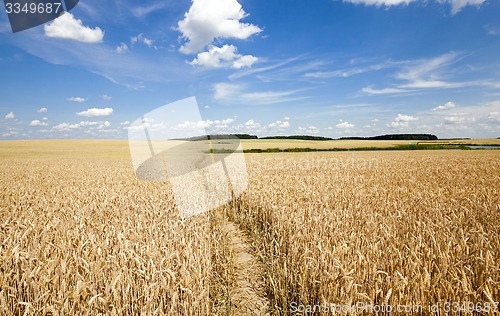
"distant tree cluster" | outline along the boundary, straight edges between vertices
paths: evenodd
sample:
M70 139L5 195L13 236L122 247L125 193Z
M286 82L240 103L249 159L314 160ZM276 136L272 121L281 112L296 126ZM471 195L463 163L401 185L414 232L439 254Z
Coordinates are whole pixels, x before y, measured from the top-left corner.
M389 135L384 135L369 137L344 137L340 139L347 140L351 140L355 139L360 140L437 140L438 138L437 136L430 134L387 134Z
M290 139L299 140L309 140L316 141L335 140L332 138L318 136L298 135L295 135L291 136L272 136L262 137L258 139L285 139L292 140Z

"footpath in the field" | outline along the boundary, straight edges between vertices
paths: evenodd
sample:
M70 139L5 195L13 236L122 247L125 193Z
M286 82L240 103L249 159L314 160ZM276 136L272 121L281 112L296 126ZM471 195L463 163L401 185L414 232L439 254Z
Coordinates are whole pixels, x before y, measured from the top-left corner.
M231 247L234 254L235 274L235 286L230 291L232 310L232 315L269 315L269 307L270 303L265 294L265 287L262 279L263 273L262 265L256 257L252 253L252 248L247 237L239 227L229 220L224 223L224 230L231 241Z

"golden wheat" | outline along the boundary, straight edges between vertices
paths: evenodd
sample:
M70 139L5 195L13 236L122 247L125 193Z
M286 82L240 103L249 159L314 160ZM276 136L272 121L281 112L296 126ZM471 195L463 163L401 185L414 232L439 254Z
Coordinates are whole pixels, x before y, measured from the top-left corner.
M305 305L327 303L350 305L360 301L369 304L421 306L426 310L431 304L451 302L468 303L499 302L500 296L500 151L437 151L407 152L316 153L302 154L264 154L247 156L251 183L238 208L233 211L232 217L252 234L267 266L266 279L276 313L288 314L292 302Z
M500 151L454 151L252 154L246 156L250 183L247 191L237 200L211 213L181 221L168 182L139 181L135 178L125 142L60 142L0 143L0 314L5 315L231 315L235 313L231 295L235 282L234 250L225 230L227 216L245 230L264 267L264 278L272 314L290 314L290 304L353 304L360 302L383 305L420 305L424 307L437 303L454 302L494 303L500 301Z

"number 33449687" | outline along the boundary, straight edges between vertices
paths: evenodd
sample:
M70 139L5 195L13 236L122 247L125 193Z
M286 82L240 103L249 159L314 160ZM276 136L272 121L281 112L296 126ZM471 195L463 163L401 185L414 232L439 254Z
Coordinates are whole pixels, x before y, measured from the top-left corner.
M22 4L18 3L6 3L6 12L9 14L13 13L16 14L41 14L48 13L46 14L59 13L63 9L61 3L26 3Z

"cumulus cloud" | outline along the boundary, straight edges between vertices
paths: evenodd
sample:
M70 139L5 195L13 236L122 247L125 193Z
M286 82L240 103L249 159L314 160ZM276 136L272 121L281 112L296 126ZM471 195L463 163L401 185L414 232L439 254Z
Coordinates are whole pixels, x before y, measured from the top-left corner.
M38 110L36 111L39 113L45 113L49 110L45 107L43 107Z
M15 114L13 112L9 112L6 116L5 114L5 119L10 120L15 118Z
M77 97L71 97L66 99L68 100L66 101L76 102L81 103L86 101L86 99L85 98Z
M48 123L40 121L41 120L32 120L30 124L30 126L48 126Z
M450 101L442 105L436 107L431 110L433 111L445 110L448 109L453 108L457 105L453 102Z
M336 125L337 128L344 129L351 129L355 127L355 125L350 123L346 121L342 122Z
M245 55L237 54L237 48L232 45L225 45L221 47L211 46L207 52L199 53L195 59L189 64L193 65L197 65L202 66L209 68L222 68L220 67L239 69L246 67L250 67L259 59L251 55Z
M277 128L282 129L290 127L290 125L289 121L281 121L279 120L275 122L268 125L269 127L273 128Z
M107 95L102 95L101 98L102 99L106 101L109 101L113 98L111 96Z
M52 129L56 130L57 131L68 131L76 129L80 127L80 126L81 125L77 124L62 123L52 127Z
M237 0L192 0L192 5L189 10L185 15L183 20L179 21L177 30L182 33L182 38L187 41L184 45L180 47L180 52L187 54L191 54L201 52L216 39L225 39L229 38L246 39L253 35L263 31L257 26L252 24L239 22L243 19L248 16Z
M81 122L73 124L67 123L62 123L57 125L53 127L54 130L61 131L66 131L78 129L82 127L86 127L90 129L90 130L95 129L99 130L108 127L112 124L108 121L81 121ZM45 125L39 125L42 126L47 126L46 122Z
M246 122L245 122L244 126L249 129L257 129L261 127L261 124L252 119L251 119Z
M113 111L113 109L111 108L92 108L85 111L80 112L76 113L76 115L86 117L91 117L108 116L112 115Z
M418 118L413 116L401 114L397 114L397 116L394 120L394 121L387 125L390 127L396 128L400 128L409 127L409 122L418 120Z
M233 124L236 120L236 116L231 118L220 120L203 120L196 122L186 121L175 126L175 130L190 130L203 128L208 130L215 131L229 128L229 124Z
M44 25L45 36L55 38L65 39L88 43L101 43L104 37L104 33L99 27L91 28L83 25L82 21L80 19L76 19L71 13L67 12L48 24Z

